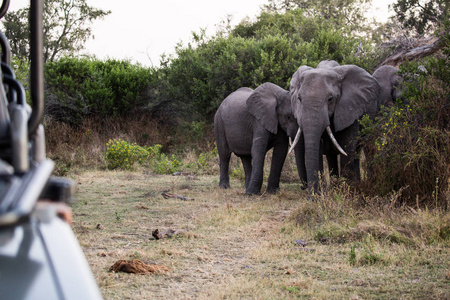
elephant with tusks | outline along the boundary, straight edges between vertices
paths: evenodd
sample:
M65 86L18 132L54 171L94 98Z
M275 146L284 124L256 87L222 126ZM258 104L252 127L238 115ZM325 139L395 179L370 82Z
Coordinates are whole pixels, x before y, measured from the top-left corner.
M300 162L296 164L306 169L300 173L306 173L306 179L310 196L318 192L319 184L319 174L323 169L323 154L326 156L331 175L340 175L352 179L360 179L358 134L360 127L359 120L365 113L374 118L380 106L380 97L381 87L377 80L365 70L355 65L340 65L334 61L323 61L315 68L304 66L299 67L292 77L290 84L291 103L293 112L299 126L292 148L300 146ZM340 156L340 166L338 166L338 156Z
M237 90L224 99L216 112L214 120L215 137L220 161L220 178L219 187L224 188L229 188L229 165L232 152L242 160L245 176L245 186L247 194L259 194L262 186L264 162L267 151L273 148L271 166L267 186L267 193L275 193L279 188L280 176L287 154L289 146L289 137L294 138L298 128L297 121L292 113L290 95L288 91L272 83L267 82L259 86L254 90L244 87ZM297 146L295 152L296 157L301 157ZM306 181L306 174L299 175ZM298 170L302 169L297 165Z

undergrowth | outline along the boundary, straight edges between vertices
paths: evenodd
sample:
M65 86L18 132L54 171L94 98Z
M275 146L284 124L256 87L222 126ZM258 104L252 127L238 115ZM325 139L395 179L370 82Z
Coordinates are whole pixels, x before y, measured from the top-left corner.
M418 68L417 64L411 64L402 68L403 75L405 79L403 94L404 102L399 101L393 107L382 107L378 117L373 120L366 118L362 120L363 132L365 140L366 157L369 164L369 175L361 187L368 195L385 197L391 193L401 191L399 202L414 206L418 204L422 206L435 207L439 206L448 208L450 199L449 189L450 177L450 87L448 83L450 76L449 71L435 73L436 64L442 68L449 63L445 60L431 60L426 66L430 73L417 73Z
M310 237L320 244L341 244L348 252L348 261L351 266L358 266L379 264L388 265L401 258L392 258L386 249L390 247L403 247L407 249L425 249L432 245L450 245L450 215L445 210L414 207L398 203L402 191L393 192L385 197L368 197L353 187L343 182L336 184L337 179L332 179L332 186L324 191L313 201L303 201L299 203L298 207L290 217L290 221L306 231ZM322 185L326 184L322 179Z

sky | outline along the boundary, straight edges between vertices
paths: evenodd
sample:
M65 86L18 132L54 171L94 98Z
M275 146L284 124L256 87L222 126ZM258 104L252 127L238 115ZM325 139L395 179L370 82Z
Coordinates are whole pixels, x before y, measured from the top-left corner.
M114 0L87 0L88 5L105 11L110 10L111 14L102 19L95 20L92 26L93 38L86 42L85 49L82 53L93 55L100 59L127 59L134 63L138 62L145 66L158 66L162 54L173 54L177 43L182 42L185 46L191 40L192 32L199 32L201 28L205 28L208 35L213 35L216 31L217 26L231 15L231 24L236 25L246 17L253 19L259 14L261 5L267 4L268 0L157 0L128 0L124 1ZM380 21L385 21L389 15L388 6L395 0L373 0L374 4L370 14ZM30 0L11 0L9 11L15 11L30 4Z

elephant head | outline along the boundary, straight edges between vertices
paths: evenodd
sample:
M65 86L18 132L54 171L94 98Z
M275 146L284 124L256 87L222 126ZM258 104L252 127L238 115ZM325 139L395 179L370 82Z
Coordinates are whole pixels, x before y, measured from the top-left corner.
M292 77L290 85L291 103L294 115L297 120L299 127L293 146L295 145L301 136L304 143L305 151L304 156L308 186L310 193L318 188L318 174L321 169L321 160L323 152L321 143L322 134L326 131L330 139L341 154L348 155L353 161L356 145L355 141L358 134L358 119L365 114L375 115L379 107L378 98L380 87L378 83L368 72L354 65L345 65L341 66L331 60L320 63L317 69L306 66L301 66ZM334 138L337 133L339 138ZM340 141L345 144L340 145Z
M298 128L297 121L293 114L291 102L290 92L272 83L267 82L257 87L247 100L247 108L250 114L253 115L258 122L268 132L273 135L273 139L274 149L271 167L271 174L269 177L268 192L274 192L273 185L277 189L282 167L288 150L283 150L283 136L287 136L292 140L294 139ZM306 178L305 167L300 165L302 151L299 144L295 149L295 155L298 173L302 182L306 182Z
M273 83L267 82L256 88L247 100L247 106L249 113L255 117L262 125L266 130L274 134L277 134L279 125L291 138L294 138L298 128L298 126L293 114L291 106L290 93L286 90Z
M389 65L385 65L380 67L373 73L373 77L378 81L381 87L380 100L381 105L389 106L393 104L397 99L401 98L403 78L399 73L400 69Z

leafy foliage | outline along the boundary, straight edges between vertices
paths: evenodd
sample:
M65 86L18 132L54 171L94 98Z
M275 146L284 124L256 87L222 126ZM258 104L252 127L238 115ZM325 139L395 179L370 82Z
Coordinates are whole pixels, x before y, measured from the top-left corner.
M362 32L368 33L371 31L370 24L365 15L369 8L372 0L269 0L268 3L265 7L267 11L287 12L298 9L302 11L304 16L309 17L316 17L323 21L328 21L337 29L346 29L353 33L357 32L361 33Z
M407 82L404 94L405 99L409 102L406 106L399 105L389 108L385 108L377 119L373 122L366 119L364 133L368 134L370 140L367 154L372 173L367 180L370 187L375 194L384 196L394 191L400 191L403 201L412 205L420 203L436 206L449 206L448 199L450 172L448 168L450 164L450 113L449 100L450 90L448 84L448 59L430 59L426 65L431 74L418 74L417 69L417 64L410 64L408 68L402 67Z
M108 169L116 169L118 168L127 170L131 170L135 162L142 162L146 157L150 155L147 150L139 146L134 143L130 143L119 139L109 140L106 146L107 147L106 154L106 159L108 163Z
M244 22L237 26L228 36L220 35L207 39L202 33L194 36L194 42L186 47L179 45L176 49L176 57L163 58L161 69L157 70L153 87L151 103L158 103L157 99L165 99L163 105L172 106L168 110L181 113L183 117L189 121L203 120L209 122L223 99L238 88L246 86L253 88L265 82L269 81L287 89L289 85L289 80L298 67L304 64L314 66L324 59L333 59L341 63L351 59L360 40L345 35L343 30L334 28L330 22L323 21L313 17L304 17L299 9L284 14L276 13L262 13L256 22Z
M146 101L145 93L151 80L151 71L138 65L134 65L127 61L110 60L104 61L99 61L87 58L64 58L54 62L48 62L45 67L46 89L46 113L56 119L76 125L82 119L87 116L95 116L104 118L114 116L121 116L145 107Z
M115 139L108 141L105 159L108 163L108 169L122 169L129 170L133 169L135 163L138 162L139 164L149 166L156 174L171 174L177 171L179 171L182 164L180 160L176 159L173 154L170 159L166 154L161 152L162 147L159 143L153 146L142 147L134 143L130 143L120 139Z
M442 26L449 17L449 9L450 9L448 0L428 0L424 1L416 0L398 0L392 7L396 14L396 16L405 29L414 30L419 34L431 31L437 26Z
M84 44L92 35L90 25L97 19L102 18L110 14L110 11L105 11L88 6L85 0L44 0L43 25L44 47L44 62L53 61L63 55L71 55L84 48ZM15 12L8 12L3 23L5 27L5 33L8 37L10 41L12 51L16 56L22 60L29 60L29 7L25 7Z

